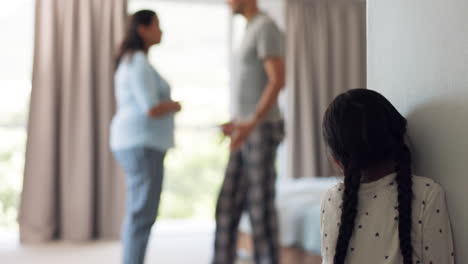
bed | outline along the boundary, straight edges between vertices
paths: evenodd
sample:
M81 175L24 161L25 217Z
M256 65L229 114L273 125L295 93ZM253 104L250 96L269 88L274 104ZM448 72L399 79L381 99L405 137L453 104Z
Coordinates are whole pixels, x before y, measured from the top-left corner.
M280 228L280 239L281 253L280 251L281 264L317 264L321 263L320 252L321 234L320 236L320 206L321 200L327 189L335 184L340 180L337 178L305 178L301 179L286 179L278 180L277 185L277 197L276 202L278 213L278 217ZM246 213L242 217L239 229L238 251L242 259L251 259L253 248L250 223Z

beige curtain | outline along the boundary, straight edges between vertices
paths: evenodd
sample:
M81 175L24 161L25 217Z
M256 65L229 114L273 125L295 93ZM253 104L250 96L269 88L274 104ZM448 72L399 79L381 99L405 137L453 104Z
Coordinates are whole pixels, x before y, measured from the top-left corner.
M22 242L39 242L57 239L76 241L84 241L97 238L104 239L118 238L124 207L125 194L123 177L109 150L108 141L108 130L115 107L113 88L114 59L117 45L123 36L123 32L126 15L126 0L36 0L35 45L32 88L24 181L20 212L20 238Z
M321 177L335 174L328 161L325 146L322 139L321 129L322 117L328 105L336 95L350 88L365 88L366 84L366 4L364 0L287 0L286 5L287 41L287 79L288 97L287 124L289 156L289 174L293 177Z

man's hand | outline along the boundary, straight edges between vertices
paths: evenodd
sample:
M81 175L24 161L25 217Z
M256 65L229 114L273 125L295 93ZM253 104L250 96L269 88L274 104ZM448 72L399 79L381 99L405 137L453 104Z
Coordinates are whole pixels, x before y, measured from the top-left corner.
M231 134L231 151L236 151L240 149L252 132L256 125L256 122L252 121L246 121L242 122L239 122L234 125L234 129Z

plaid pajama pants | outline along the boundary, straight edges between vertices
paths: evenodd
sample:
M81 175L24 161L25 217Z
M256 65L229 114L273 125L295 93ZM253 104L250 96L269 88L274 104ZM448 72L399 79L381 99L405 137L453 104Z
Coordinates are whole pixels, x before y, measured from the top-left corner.
M277 148L284 136L284 125L282 121L276 122L266 122L256 128L249 137L240 151L231 153L224 180L219 196L216 211L216 224L214 264L230 264L235 263L238 226L242 212L247 209L252 227L255 252L255 264L275 264L279 262L278 228L275 204L275 189L276 173L275 164Z

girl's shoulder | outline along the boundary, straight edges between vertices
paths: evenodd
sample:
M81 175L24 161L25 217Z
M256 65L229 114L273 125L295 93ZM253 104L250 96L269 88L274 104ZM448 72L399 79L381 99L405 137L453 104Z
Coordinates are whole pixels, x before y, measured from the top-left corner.
M413 175L413 188L422 188L425 190L441 190L443 189L441 185L432 179L425 177Z
M415 198L419 198L423 199L428 196L433 195L437 195L444 194L444 190L443 187L432 179L425 177L413 175L413 191ZM339 182L328 189L325 194L325 199L332 199L337 196L341 197L344 189L344 182Z
M339 182L327 189L324 196L322 200L324 201L327 200L331 201L334 200L341 200L343 189L344 191L344 184L343 182Z
M438 183L432 179L426 177L418 176L413 176L413 187L414 199L425 203L436 198L441 196L443 197L445 196L445 192L442 186Z

